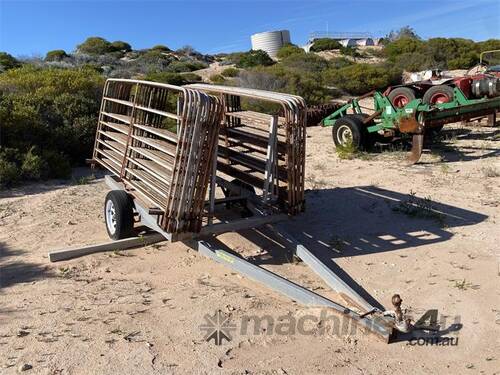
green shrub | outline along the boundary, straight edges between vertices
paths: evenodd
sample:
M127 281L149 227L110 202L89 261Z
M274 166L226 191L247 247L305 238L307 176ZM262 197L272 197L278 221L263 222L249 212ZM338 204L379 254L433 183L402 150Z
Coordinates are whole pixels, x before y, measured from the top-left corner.
M331 68L335 68L337 69L352 65L354 64L352 61L344 57L337 57L339 58L334 58L328 61L329 65Z
M70 161L67 156L55 150L47 150L42 153L42 157L47 165L47 178L68 179L71 175L71 165Z
M11 55L5 52L0 52L0 72L15 68L21 66L21 64Z
M2 145L17 151L9 153L10 161L16 163L17 167L22 170L22 177L33 179L66 176L71 165L83 164L84 160L91 155L94 140L103 82L105 80L95 70L86 68L78 69L40 68L26 65L21 68L12 69L0 75L0 122L2 126ZM63 165L59 170L53 164ZM2 154L6 155L5 149Z
M476 44L471 40L459 38L431 38L425 44L424 54L431 56L436 62L436 67L445 69L447 68L451 69L448 62L453 61L454 69L459 68L466 69L471 67L477 63L479 56L476 50Z
M261 67L246 71L242 71L237 79L240 86L260 89L288 93L302 96L308 104L318 104L330 99L330 90L325 87L321 74L317 72L308 72L289 68L280 64L269 67Z
M310 51L315 52L340 49L342 46L338 41L330 38L319 38L321 39L316 39L310 49Z
M39 180L48 176L48 166L45 160L39 155L35 151L35 147L31 147L25 155L23 162L21 166L21 173L23 178L29 180Z
M102 55L110 52L117 51L113 47L111 43L105 39L100 37L89 37L81 44L77 46L77 51L81 53L92 55Z
M421 71L434 68L437 65L435 61L432 57L421 53L415 52L410 52L408 53L404 53L400 55L395 57L394 62L394 66L401 70L401 71L405 70L411 72Z
M114 51L126 52L130 52L132 49L130 44L122 41L115 41L110 44L111 49Z
M157 82L170 84L180 86L189 83L185 76L178 73L168 72L151 72L146 75L145 80Z
M274 62L265 51L259 50L251 50L247 52L239 52L228 55L226 59L231 63L235 64L239 68L249 68L259 66L269 66L274 64Z
M292 55L298 54L300 55L305 54L305 51L301 48L295 45L291 44L285 44L284 46L280 48L277 54L277 57L281 59L288 57Z
M326 69L330 66L329 62L325 59L317 55L313 54L295 54L283 59L279 65L297 72L320 72Z
M358 58L362 56L361 55L358 50L355 46L341 46L340 51L341 54L345 56L350 56L354 58Z
M62 61L63 59L68 57L68 56L64 50L53 50L46 53L45 61Z
M0 188L9 187L13 185L18 181L20 176L20 172L18 168L14 162L7 161L0 156Z
M165 54L162 51L158 50L149 50L140 56L140 60L141 60L146 63L152 64L156 64L162 62L166 62L167 66L171 61L175 60L172 57Z
M171 48L170 50L167 46L163 45L157 45L153 46L150 50L154 50L164 52L171 52Z
M182 76L187 83L193 83L200 82L202 81L202 77L195 73L189 72L187 73L183 73Z
M427 41L423 41L412 37L404 36L387 44L384 51L390 62L395 63L399 68L411 71L428 69L432 68L451 69L467 69L475 65L479 59L479 53L481 49L481 43L476 43L471 40L460 38L432 38ZM488 45L495 45L494 41L492 42L488 41Z
M455 58L447 60L447 68L452 70L455 69L468 69L472 67L478 63L479 59L479 57L477 53L473 51L472 51L468 53L465 53Z
M479 42L477 44L478 48L478 52L496 50L500 49L500 39L490 39L485 41Z
M221 72L222 76L227 77L234 77L238 76L239 72L240 72L239 69L233 67L229 67L227 68L226 68Z
M401 72L395 69L392 69L386 66L378 66L366 64L356 64L339 69L332 69L325 73L325 79L327 84L332 85L345 92L355 95L360 95L375 89L381 90L390 85L399 84L401 77Z
M205 63L198 61L194 60L191 60L187 61L174 61L170 63L167 69L168 71L177 73L188 72L206 68L208 65Z
M387 43L403 38L417 39L417 40L421 39L416 33L413 28L409 26L406 26L402 27L398 30L391 30L389 34L388 34L383 38L383 42Z
M387 57L391 60L396 60L397 56L401 55L405 53L422 53L425 43L417 39L407 37L403 37L389 43L385 46L384 51Z
M214 74L210 76L209 79L212 83L219 84L223 84L225 82L225 78L222 75L218 74Z

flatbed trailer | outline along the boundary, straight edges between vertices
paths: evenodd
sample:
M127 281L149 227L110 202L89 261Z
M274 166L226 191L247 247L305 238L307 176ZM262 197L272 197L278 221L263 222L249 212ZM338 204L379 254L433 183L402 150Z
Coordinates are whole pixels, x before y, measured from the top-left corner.
M95 245L51 251L48 260L55 262L98 252L138 247L165 241L181 241L205 256L267 286L301 304L325 308L385 342L389 341L395 329L406 333L411 328L403 314L399 294L393 297L394 310L387 311L373 305L346 283L316 255L286 231L283 223L304 211L305 146L306 106L302 97L259 90L198 84L184 88L142 81L108 80L101 110L93 161L112 172L104 179L110 190L103 206L107 232L114 241ZM217 238L219 234L263 227L272 230L293 252L346 301L347 306L331 300L253 263L221 245ZM200 205L187 194L175 200L174 210L166 205L170 195L178 191L173 188L182 176L186 181L181 190L194 187L201 192L193 197L203 200ZM267 114L243 109L242 102L248 99L281 105L281 112ZM127 231L128 236L117 236L130 218L149 229L139 236ZM189 135L187 129L197 125L207 125L203 118L210 120L219 110L218 103L223 107L218 123L213 122ZM200 139L211 139L212 144L200 143L198 165L192 159L194 153L185 151ZM198 107L204 103L200 99L213 104L201 114ZM175 102L167 99L178 92L176 113ZM165 123L173 129L177 125L177 132L165 131ZM172 118L175 123L166 123L163 118ZM195 171L187 175L186 168ZM185 158L183 163L173 161ZM203 130L207 135L199 138ZM210 127L215 126L215 135Z
M345 146L350 144L359 149L369 146L376 134L389 138L393 137L399 134L410 134L413 138L412 149L408 158L409 163L413 164L419 161L422 152L424 136L430 129L439 130L446 124L463 121L485 116L491 116L494 124L496 120L496 115L500 110L500 97L476 99L468 99L459 88L455 86L453 100L445 103L427 104L420 99L413 100L401 108L394 107L389 98L377 91L370 92L358 98L353 99L322 120L322 125L326 127L331 126L333 139L337 146ZM359 101L369 97L373 97L374 111L371 115L362 111Z

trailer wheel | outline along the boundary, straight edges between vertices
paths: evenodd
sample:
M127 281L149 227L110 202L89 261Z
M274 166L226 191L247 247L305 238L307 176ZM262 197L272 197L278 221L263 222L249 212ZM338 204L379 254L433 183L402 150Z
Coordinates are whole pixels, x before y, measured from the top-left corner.
M430 88L426 91L422 99L423 103L430 104L430 105L437 104L446 103L452 101L454 97L454 92L453 87L446 85L438 85Z
M133 202L130 196L124 190L113 190L106 195L104 207L104 214L108 236L112 239L115 240L131 237L133 233L134 220L133 209Z
M355 149L360 150L364 148L367 137L366 127L363 123L363 117L356 114L347 115L337 120L332 130L332 136L336 147L345 147L350 145L354 146Z
M408 87L398 87L389 92L388 98L395 108L402 108L410 102L416 98L415 91Z

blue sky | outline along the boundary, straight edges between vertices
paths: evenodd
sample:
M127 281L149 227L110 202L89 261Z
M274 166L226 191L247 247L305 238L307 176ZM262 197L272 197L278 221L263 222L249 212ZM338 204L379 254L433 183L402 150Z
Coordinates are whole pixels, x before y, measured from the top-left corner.
M88 36L101 36L111 41L120 40L129 42L135 50L163 43L173 49L188 44L205 53L228 52L250 49L250 34L275 29L289 29L294 43L303 44L312 31L325 31L370 32L376 36L382 36L392 29L407 25L413 27L419 35L425 38L440 36L451 37L463 37L479 40L500 37L500 0L463 0L415 1L408 0L386 1L369 0L359 1L322 0L288 1L245 1L241 0L229 1L147 1L122 0L106 1L73 1L69 0L49 1L0 0L0 51L6 51L16 56L44 55L48 50L59 49L71 51Z

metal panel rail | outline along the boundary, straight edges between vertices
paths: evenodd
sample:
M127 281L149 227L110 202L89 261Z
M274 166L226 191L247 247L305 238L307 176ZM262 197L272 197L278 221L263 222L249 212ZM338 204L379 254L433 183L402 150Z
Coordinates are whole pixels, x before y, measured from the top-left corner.
M264 202L282 207L291 215L299 214L304 208L304 200L306 116L307 108L303 99L298 96L253 89L203 84L193 84L188 87L218 96L224 104L225 112L219 139L218 171L239 180L260 190ZM243 100L260 102L275 106L280 110L270 114L243 109Z
M93 160L107 169L121 179L130 195L146 202L146 208L159 211L159 226L168 233L198 232L201 228L204 201L208 184L218 128L222 112L222 106L217 98L194 90L165 84L135 80L115 79L108 79L105 85L95 142Z

